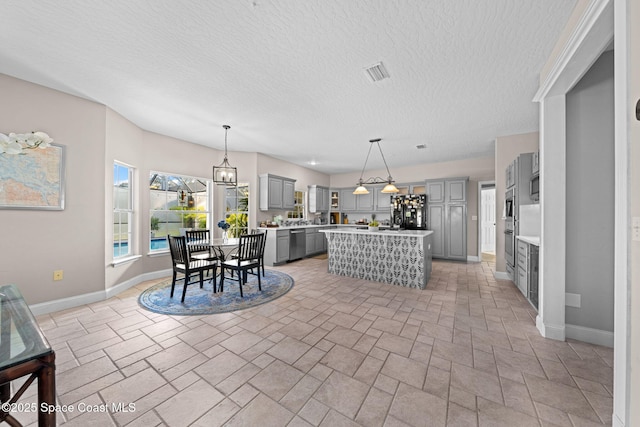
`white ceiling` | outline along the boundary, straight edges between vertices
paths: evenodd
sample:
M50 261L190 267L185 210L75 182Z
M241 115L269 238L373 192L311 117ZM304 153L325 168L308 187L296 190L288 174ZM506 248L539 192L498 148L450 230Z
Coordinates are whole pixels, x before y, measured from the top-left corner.
M383 138L381 144L391 171L400 166L493 155L495 137L538 130L538 106L531 101L538 85L538 74L575 5L575 0L198 0L1 0L0 72L103 103L144 129L220 149L224 147L223 123L231 125L228 138L230 151L256 151L327 173L361 171L371 138ZM382 60L392 78L376 83L370 82L363 69ZM373 152L368 167L383 167L379 154ZM417 144L427 144L426 150L416 150Z

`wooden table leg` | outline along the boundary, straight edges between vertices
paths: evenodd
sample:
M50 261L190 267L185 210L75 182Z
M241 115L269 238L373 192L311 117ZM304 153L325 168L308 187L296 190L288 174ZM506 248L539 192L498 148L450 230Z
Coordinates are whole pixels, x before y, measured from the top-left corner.
M38 410L39 408L38 423L39 427L56 427L56 411L42 411L42 403L50 407L55 407L56 403L55 390L55 352L51 352L51 353L42 357L41 360L44 364L43 368L38 373Z

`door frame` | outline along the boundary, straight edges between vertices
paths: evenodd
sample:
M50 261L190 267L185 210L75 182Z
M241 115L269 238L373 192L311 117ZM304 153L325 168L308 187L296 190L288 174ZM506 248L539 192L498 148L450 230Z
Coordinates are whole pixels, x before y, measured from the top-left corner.
M480 263L482 260L482 211L482 196L481 194L483 185L492 184L497 193L496 180L488 180L486 181L478 181L478 207L477 205L478 213L478 234L477 238L478 252L478 259ZM494 236L494 241L497 241L496 236ZM498 211L497 206L496 207L496 216ZM498 255L496 252L496 257Z

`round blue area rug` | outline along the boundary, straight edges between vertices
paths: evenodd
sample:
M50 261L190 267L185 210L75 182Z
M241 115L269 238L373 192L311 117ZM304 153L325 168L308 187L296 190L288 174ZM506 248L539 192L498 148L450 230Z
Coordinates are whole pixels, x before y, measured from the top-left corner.
M143 291L138 300L140 306L155 313L174 315L200 315L220 313L241 310L257 306L276 299L287 293L294 286L294 280L288 275L277 271L265 270L265 276L261 278L262 292L258 288L258 281L256 275L249 275L247 282L243 287L244 299L240 295L238 281L233 281L226 278L224 285L224 292L218 292L214 294L211 281L205 279L204 288L200 289L198 278L188 286L184 303L180 302L183 286L183 279L177 279L173 298L170 297L171 285L171 280L153 286ZM219 276L217 282L219 288Z

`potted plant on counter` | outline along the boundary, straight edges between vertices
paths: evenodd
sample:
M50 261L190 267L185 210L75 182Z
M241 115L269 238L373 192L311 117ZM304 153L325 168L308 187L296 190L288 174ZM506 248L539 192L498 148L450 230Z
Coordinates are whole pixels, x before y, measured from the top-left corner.
M373 219L372 220L368 225L368 230L371 231L379 231L379 223L377 220Z

